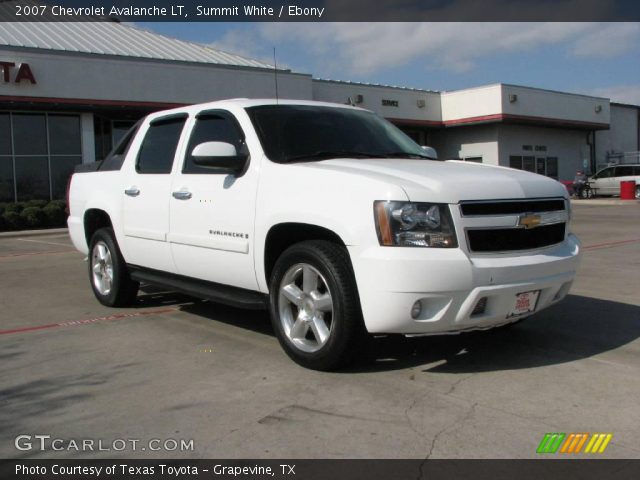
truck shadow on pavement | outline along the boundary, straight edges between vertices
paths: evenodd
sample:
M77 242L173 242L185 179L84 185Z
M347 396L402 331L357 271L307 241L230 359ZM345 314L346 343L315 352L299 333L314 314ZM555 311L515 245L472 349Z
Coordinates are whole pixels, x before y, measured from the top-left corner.
M424 367L423 371L435 373L469 373L530 368L569 362L591 357L623 346L640 338L640 306L575 295L570 295L560 303L520 323L503 328L452 335L407 338L397 335L371 339L364 346L357 362L342 373L360 373L397 370L409 368ZM265 335L274 336L267 311L246 311L206 302L199 302L180 307L183 311Z
M411 338L389 337L382 340L370 350L370 363L358 365L352 371L392 370L411 367L426 366L423 371L435 373L470 373L531 368L570 362L590 357L619 348L640 338L640 307L633 305L581 296L570 295L560 303L517 324L492 330L472 332L458 335Z

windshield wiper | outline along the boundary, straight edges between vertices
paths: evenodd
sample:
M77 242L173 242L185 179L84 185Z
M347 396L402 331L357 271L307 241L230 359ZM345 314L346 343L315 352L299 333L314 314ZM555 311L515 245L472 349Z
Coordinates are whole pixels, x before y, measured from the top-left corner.
M324 159L348 157L349 158L386 158L387 154L379 154L367 152L352 151L348 151L320 151L304 154L285 157L283 160L286 163L319 160Z

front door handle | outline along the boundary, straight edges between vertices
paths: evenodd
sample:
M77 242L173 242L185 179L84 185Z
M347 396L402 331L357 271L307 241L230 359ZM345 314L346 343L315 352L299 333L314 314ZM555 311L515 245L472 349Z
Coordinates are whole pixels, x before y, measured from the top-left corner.
M140 189L134 186L132 187L130 187L123 192L126 194L126 195L134 197L139 195L140 193Z
M191 198L192 198L192 193L188 191L184 190L179 190L181 191L176 191L172 193L172 196L177 199L182 200L187 200Z

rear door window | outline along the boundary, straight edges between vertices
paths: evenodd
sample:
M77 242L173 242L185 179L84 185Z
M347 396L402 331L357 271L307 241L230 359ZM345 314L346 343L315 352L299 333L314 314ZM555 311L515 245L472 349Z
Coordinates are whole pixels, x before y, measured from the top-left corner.
M137 172L143 174L167 174L171 172L176 150L187 116L183 115L175 116L153 120L146 133L139 152L136 167Z
M632 176L633 174L633 170L632 166L628 165L629 166L619 166L615 167L615 176L617 177L628 176Z

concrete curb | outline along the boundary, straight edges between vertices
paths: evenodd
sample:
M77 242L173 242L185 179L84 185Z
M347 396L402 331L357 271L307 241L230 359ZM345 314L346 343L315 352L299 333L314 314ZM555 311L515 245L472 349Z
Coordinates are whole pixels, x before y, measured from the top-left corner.
M48 235L60 234L64 234L68 232L68 228L60 228L56 229L52 229L30 230L20 231L0 232L0 238L5 238L26 237Z

